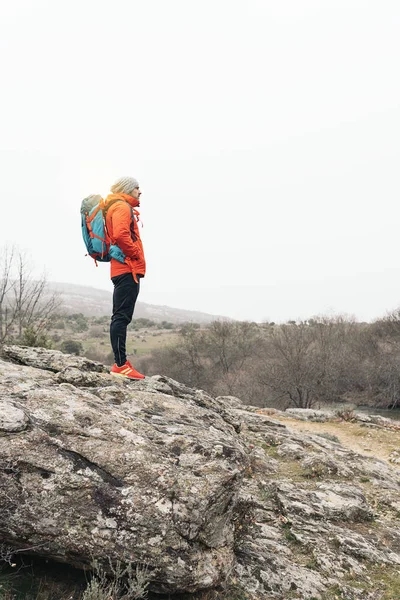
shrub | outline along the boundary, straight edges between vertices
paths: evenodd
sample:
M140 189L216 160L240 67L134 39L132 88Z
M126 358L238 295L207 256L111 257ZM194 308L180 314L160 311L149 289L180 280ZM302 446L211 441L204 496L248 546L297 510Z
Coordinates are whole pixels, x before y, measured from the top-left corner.
M119 560L114 567L110 561L110 568L112 576L108 577L103 567L95 561L93 564L93 576L86 589L81 600L143 600L147 598L147 590L149 583L149 575L147 566L136 565L136 568L130 562L124 567Z
M107 364L110 364L108 358L109 360L109 353L103 349L99 348L101 347L95 346L97 347L91 347L86 350L85 351L85 355L88 359L96 361ZM111 364L115 361L112 359Z
M102 338L104 335L105 334L103 326L99 325L95 325L90 327L88 332L88 336L94 338Z
M21 339L21 343L26 346L33 347L52 348L52 342L49 336L47 331L43 330L39 330L31 326L32 327L27 327L24 331Z
M61 345L61 351L68 354L73 354L77 356L81 355L83 351L83 347L81 342L73 340L64 340Z
M71 323L71 324L73 331L78 332L83 332L88 330L88 319L81 313L75 313L77 314L70 315L68 319Z
M159 328L164 329L170 330L175 328L175 325L171 322L166 321L162 321Z
M155 322L149 319L145 318L138 318L132 320L131 327L136 330L139 329L147 328L151 328L156 326Z
M335 413L338 418L345 421L355 421L357 418L355 412L351 409L339 409Z
M321 432L323 433L316 433L315 435L336 443L341 443L339 439L336 435L325 432Z

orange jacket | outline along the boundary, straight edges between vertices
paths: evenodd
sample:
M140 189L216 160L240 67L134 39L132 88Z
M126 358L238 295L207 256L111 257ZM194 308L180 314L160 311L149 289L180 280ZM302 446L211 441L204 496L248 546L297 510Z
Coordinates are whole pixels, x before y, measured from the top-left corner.
M110 194L105 201L106 209L109 202L113 200L121 200L121 202L114 202L107 211L106 216L106 225L108 233L112 243L117 245L126 256L124 264L112 258L110 263L111 271L111 278L123 274L131 272L136 280L137 276L144 277L146 270L146 265L143 248L138 226L139 214L135 207L139 205L139 201L132 197L126 194Z

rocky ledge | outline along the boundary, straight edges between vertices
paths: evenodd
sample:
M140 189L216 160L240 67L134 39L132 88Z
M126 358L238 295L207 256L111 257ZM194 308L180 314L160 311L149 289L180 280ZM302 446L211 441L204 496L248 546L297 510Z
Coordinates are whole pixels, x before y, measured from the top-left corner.
M270 414L274 414L296 419L297 420L317 422L327 422L340 420L340 413L344 420L348 421L361 423L367 426L385 429L400 430L400 424L398 421L379 415L358 413L357 409L341 410L335 412L327 410L323 410L308 408L288 408L283 412L273 409L267 409Z
M119 560L147 566L152 594L197 594L202 590L218 590L216 598L259 600L299 598L327 600L337 598L372 600L385 599L400 579L400 470L379 460L359 455L323 437L294 433L269 416L258 413L230 397L213 398L202 391L189 388L162 375L135 382L114 380L98 363L48 350L5 346L0 363L0 544L83 568L89 567L94 557L105 563Z

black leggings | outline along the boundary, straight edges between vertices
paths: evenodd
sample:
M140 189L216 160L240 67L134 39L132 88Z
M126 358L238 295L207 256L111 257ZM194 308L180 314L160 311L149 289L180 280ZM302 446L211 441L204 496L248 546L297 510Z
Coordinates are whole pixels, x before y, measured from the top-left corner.
M137 283L134 281L132 273L126 273L112 278L114 286L113 301L113 312L110 327L110 336L112 348L117 366L123 366L127 360L126 351L127 328L132 319L135 305L140 289L140 278Z

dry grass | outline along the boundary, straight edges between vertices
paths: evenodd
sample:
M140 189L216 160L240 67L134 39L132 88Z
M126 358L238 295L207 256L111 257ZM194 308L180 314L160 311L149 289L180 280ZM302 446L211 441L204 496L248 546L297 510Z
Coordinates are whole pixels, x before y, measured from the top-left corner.
M355 423L344 421L326 422L322 423L298 421L278 415L276 419L286 424L289 429L316 435L323 433L336 437L343 446L364 455L381 459L389 462L389 456L395 450L400 448L400 431L396 429L371 428Z

